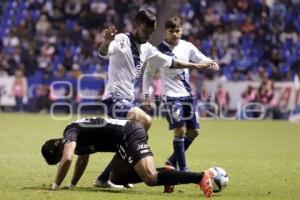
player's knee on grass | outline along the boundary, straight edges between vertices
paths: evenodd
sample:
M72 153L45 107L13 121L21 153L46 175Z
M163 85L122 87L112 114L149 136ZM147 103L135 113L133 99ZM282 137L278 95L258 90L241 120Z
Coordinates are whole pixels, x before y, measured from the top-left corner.
M189 138L193 140L194 139L197 137L198 137L199 133L199 130L197 129L188 129L187 132L187 134L186 134Z

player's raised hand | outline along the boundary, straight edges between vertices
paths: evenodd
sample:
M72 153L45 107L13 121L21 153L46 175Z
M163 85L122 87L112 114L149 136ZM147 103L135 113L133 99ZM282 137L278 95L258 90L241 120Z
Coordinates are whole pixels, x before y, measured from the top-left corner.
M117 29L113 26L112 26L108 27L108 28L104 30L104 37L107 43L108 42L112 42L110 41L114 40L115 35L118 33Z

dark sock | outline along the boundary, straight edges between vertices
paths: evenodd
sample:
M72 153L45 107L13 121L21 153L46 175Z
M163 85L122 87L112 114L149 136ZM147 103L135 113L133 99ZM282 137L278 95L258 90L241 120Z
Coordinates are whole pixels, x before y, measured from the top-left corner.
M192 143L193 141L194 140L186 136L184 138L184 150L186 151ZM173 153L168 159L168 160L172 166L176 168L176 162L177 162L175 153L173 151Z
M173 170L163 170L158 172L157 181L157 185L174 185L192 183L200 183L201 180L203 176L203 172L199 173L188 172L184 172Z
M193 139L192 139L187 136L185 136L184 138L184 142L185 152L187 150L192 143L193 141Z
M181 184L194 183L199 184L203 176L203 172L199 173L189 172L182 172L174 170L170 170L163 168L157 168L158 173L157 177L157 181L156 185L176 185ZM139 183L143 182L143 181L138 174L134 171L132 171L128 176L128 180L123 180L119 179L114 182L116 184L124 185L130 183Z
M101 174L102 175L99 175L97 179L98 179L104 182L104 181L108 181L109 179L110 172L112 168L112 161L109 162L111 163L109 163Z
M129 175L128 173L127 176L126 180L125 180L120 177L119 176L117 181L116 179L114 183L117 184L124 185L130 183L134 184L136 183L140 183L144 181L140 178L140 176L135 172L137 171L132 170ZM156 168L156 169L158 172L164 170L165 170L164 166L163 168Z
M176 156L174 152L173 153L167 160L166 164L169 164L172 165L175 169L177 164L176 157Z
M176 160L178 164L180 171L185 171L187 169L185 156L184 143L184 138L180 137L174 137L173 144L174 152L176 156Z

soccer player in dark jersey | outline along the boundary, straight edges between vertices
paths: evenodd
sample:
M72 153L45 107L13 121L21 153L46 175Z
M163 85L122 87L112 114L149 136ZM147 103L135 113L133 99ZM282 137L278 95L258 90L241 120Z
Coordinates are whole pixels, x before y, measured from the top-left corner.
M112 169L110 172L110 180L114 183L122 185L130 183L136 183L143 182L149 186L163 185L168 188L171 185L195 183L200 186L206 197L212 197L212 184L213 174L208 170L198 173L177 171L170 167L166 168L160 168L156 169L154 163L153 155L147 143L148 139L148 135L144 128L140 123L131 121L123 120L109 119L97 117L78 120L68 125L65 129L63 134L63 138L47 140L42 147L42 154L48 164L53 165L59 163L55 180L50 189L54 190L58 189L65 177L70 167L74 153L78 156L69 188L70 189L74 188L84 172L89 160L89 155L98 152L117 152L112 161Z

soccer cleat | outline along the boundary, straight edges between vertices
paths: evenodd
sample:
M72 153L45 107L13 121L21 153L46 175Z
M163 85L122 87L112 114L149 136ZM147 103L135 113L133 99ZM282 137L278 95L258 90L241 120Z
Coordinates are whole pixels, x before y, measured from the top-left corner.
M170 161L171 160L166 160L165 165L167 166L171 166L175 168L177 170L178 170L178 166L176 161L175 164Z
M170 193L174 192L174 190L175 186L173 185L164 185L164 193ZM170 165L166 165L164 166L165 170L174 170L176 169L172 166Z
M130 183L126 184L123 186L129 189L135 188L134 187L134 185Z
M199 184L201 189L202 189L203 192L205 197L208 198L212 197L213 191L213 180L214 176L212 171L208 170L205 170L202 179Z
M106 188L118 189L122 189L125 187L122 185L117 185L111 182L110 180L106 181L102 181L98 179L96 179L93 184L95 187Z
M190 170L186 167L185 167L181 170L179 171L186 172L190 172Z

